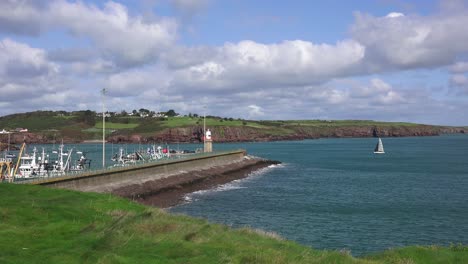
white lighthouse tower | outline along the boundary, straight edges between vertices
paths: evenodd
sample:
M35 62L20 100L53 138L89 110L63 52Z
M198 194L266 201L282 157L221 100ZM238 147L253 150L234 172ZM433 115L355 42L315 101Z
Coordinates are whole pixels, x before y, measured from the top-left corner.
M204 147L204 152L212 152L212 144L211 131L208 129L205 134Z

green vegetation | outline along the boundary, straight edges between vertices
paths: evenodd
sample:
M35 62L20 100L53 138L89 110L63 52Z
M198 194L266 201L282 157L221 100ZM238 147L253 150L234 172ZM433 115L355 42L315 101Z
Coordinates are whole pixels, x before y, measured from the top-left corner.
M122 123L106 122L105 125L106 129L132 129L137 127L140 125L137 123ZM102 121L100 122L96 122L95 127L95 128L100 129L104 128L103 127L103 123Z
M187 116L180 116L173 110L157 113L143 108L139 110L132 110L131 115L124 111L117 113L108 113L106 119L106 135L126 135L138 133L146 136L150 136L169 128L203 127L204 122L208 128L216 127L216 131L224 134L226 129L233 128L242 128L251 129L246 135L260 135L264 138L272 137L284 137L298 134L302 135L325 136L335 135L335 129L350 129L366 127L378 127L382 129L417 129L422 128L426 131L433 131L436 135L442 127L400 122L382 122L367 120L271 120L255 121L213 116L204 117L191 113ZM80 140L89 139L101 139L102 116L92 110L70 112L60 111L39 111L27 113L16 114L0 117L0 129L13 130L17 128L27 128L30 132L42 134L47 139L67 137Z
M0 263L468 263L468 247L463 246L441 247L411 247L389 251L360 259L352 257L348 252L328 251L315 250L281 238L275 234L246 228L232 229L223 225L211 224L204 220L169 214L159 209L146 207L108 194L85 193L47 188L39 186L0 184L0 243L2 247L0 255Z

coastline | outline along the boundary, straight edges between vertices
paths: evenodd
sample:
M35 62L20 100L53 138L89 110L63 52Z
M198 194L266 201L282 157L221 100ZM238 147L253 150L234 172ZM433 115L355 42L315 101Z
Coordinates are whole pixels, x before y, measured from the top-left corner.
M267 167L271 165L280 164L280 162L253 157L249 157L241 162L227 165L214 167L207 169L185 172L162 179L145 182L141 184L134 184L122 187L112 191L113 194L130 199L142 204L162 208L168 208L183 203L185 195L191 193L202 190L207 190L226 183L239 179L246 178L252 172Z

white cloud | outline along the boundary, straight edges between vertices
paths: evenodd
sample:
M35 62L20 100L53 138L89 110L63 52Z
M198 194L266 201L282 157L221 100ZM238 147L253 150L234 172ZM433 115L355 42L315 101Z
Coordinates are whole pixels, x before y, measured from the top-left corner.
M228 43L212 52L213 56L210 60L176 71L173 86L176 88L189 87L193 89L222 90L241 90L252 89L253 86L262 87L286 85L299 86L310 83L320 83L334 77L345 76L351 74L364 56L365 48L352 40L340 42L335 45L319 44L298 40L296 41L285 41L281 43L268 45L249 41L244 41L237 43Z
M451 83L456 86L462 86L468 84L468 79L465 75L459 74L454 74L456 75L452 75L451 79Z
M21 100L25 98L33 98L43 94L47 94L53 91L56 84L59 72L59 66L47 60L46 52L41 49L32 48L25 44L16 42L9 39L3 39L0 43L0 90L2 94L0 97L0 102L12 103L14 106L17 100Z
M5 21L6 25L0 28L4 31L27 34L32 33L37 34L46 29L51 30L55 28L63 29L78 37L89 38L106 57L114 59L118 64L127 67L151 62L158 58L162 51L169 48L174 42L176 37L177 25L173 19L160 19L156 21L146 21L140 16L130 16L126 7L118 3L110 1L105 3L102 9L94 5L81 2L70 2L63 0L56 0L51 2L46 6L40 6L28 1L10 1L0 4L0 21Z
M4 0L0 2L0 31L11 33L33 35L38 35L44 30L45 24L43 22L45 18L43 18L41 12L43 11L44 5L41 1L29 0Z
M453 73L463 73L468 72L468 62L458 62L451 66L450 71Z
M181 112L202 112L201 105L207 104L210 114L236 117L276 119L285 118L314 118L397 119L403 116L417 120L427 116L423 109L433 107L435 115L452 106L458 111L467 105L447 100L436 100L421 87L403 89L385 74L415 69L440 68L453 74L449 81L453 90L467 91L467 62L462 61L468 54L468 31L464 30L468 21L468 13L465 7L446 7L435 15L423 16L393 12L381 18L358 12L348 38L331 44L299 40L281 40L271 43L249 40L229 42L219 46L184 46L177 42L178 23L175 18L160 18L136 15L122 4L110 1L104 4L91 4L85 1L18 1L0 1L0 32L8 34L24 34L35 37L42 37L48 32L64 32L81 41L65 43L61 49L45 51L7 38L0 42L0 88L9 99L0 98L0 110L15 109L15 101L33 110L53 107L62 108L85 107L99 109L99 88L108 88L108 107L113 110L144 108L165 110L169 107ZM195 14L207 7L208 1L175 0L171 3L182 13ZM32 94L30 99L24 97L25 92ZM351 80L356 76L365 81ZM464 96L468 93L456 93Z
M39 77L45 75L53 74L58 72L58 66L55 64L47 61L46 54L43 50L29 47L28 45L16 42L10 39L3 39L0 43L0 73L1 81L5 81L17 77L21 77L17 79Z
M248 108L248 114L249 118L256 118L264 116L264 113L261 107L256 105L249 105Z
M458 95L467 95L468 93L468 79L467 75L461 74L455 74L451 76L450 80L450 84L452 88L452 90L451 91Z
M468 22L468 13L466 9L450 14L440 14L429 16L418 16L414 15L408 16L393 15L389 17L375 17L370 15L357 12L355 15L355 22L351 28L351 32L352 38L366 47L366 63L367 71L374 72L396 69L402 69L432 67L443 66L452 63L457 56L468 52L468 48L465 44L468 40L468 33L465 29Z
M392 12L386 15L387 18L393 18L402 17L405 15L402 13L396 12Z

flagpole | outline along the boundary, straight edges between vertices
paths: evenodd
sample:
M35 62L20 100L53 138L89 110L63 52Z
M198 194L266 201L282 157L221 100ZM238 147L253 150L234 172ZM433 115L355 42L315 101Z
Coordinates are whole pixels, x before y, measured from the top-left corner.
M102 164L104 170L105 168L105 96L106 90L104 87L101 92L102 92L102 115L103 121L102 140Z

